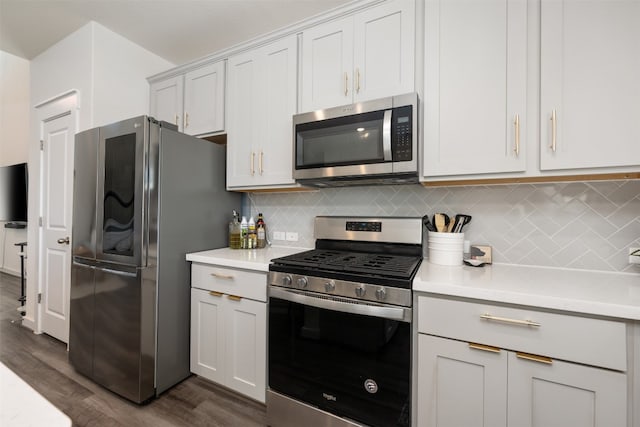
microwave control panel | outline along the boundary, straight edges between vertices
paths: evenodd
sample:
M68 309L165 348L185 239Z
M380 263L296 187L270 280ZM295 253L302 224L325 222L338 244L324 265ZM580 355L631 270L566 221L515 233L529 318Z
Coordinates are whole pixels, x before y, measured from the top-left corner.
M412 161L412 130L413 126L412 119L412 106L401 107L395 108L393 112L392 127L392 157L394 162L401 161Z

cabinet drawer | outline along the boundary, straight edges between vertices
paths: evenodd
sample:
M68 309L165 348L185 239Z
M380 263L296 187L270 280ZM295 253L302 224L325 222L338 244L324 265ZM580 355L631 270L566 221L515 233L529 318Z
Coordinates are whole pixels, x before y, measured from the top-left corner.
M425 297L418 297L418 332L494 346L502 348L618 370L626 372L626 324L623 322L544 312L533 309L514 308L476 302L471 302Z
M264 302L267 302L266 289L267 285L266 277L266 273L249 271L215 266L204 264L193 263L192 268L191 285L192 287L251 299Z

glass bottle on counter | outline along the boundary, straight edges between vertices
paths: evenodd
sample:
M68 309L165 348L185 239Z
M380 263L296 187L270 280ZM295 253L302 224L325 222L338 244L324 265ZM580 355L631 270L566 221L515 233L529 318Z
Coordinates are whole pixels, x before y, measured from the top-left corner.
M256 248L257 244L256 224L255 223L253 216L249 219L248 226L248 248L251 249Z
M248 248L248 224L245 216L242 216L242 219L240 227L241 229L241 248L244 249Z
M257 231L257 248L265 248L266 246L266 225L264 221L262 213L258 213L258 219L256 223Z
M233 218L229 225L229 247L232 249L241 249L241 229L238 215L238 211L233 210Z

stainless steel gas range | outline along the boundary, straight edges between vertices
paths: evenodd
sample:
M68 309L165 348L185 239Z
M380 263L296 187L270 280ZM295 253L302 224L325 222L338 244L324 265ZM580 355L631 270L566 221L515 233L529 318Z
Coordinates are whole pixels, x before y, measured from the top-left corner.
M269 346L267 406L267 424L273 427L324 426L409 426L411 422L411 357L412 281L422 261L422 219L398 217L315 217L315 249L272 260L269 270Z

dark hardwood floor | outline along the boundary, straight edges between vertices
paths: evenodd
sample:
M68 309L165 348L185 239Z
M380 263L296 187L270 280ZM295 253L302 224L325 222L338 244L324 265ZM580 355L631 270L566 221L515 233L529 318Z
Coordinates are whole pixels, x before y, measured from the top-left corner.
M76 372L69 363L65 344L44 334L37 335L21 325L20 314L17 310L20 291L20 279L0 272L0 361L71 418L74 426L151 426L155 427L184 426L265 426L265 406L231 392L197 376L193 376L174 387L146 405L140 406L131 403L106 390Z

